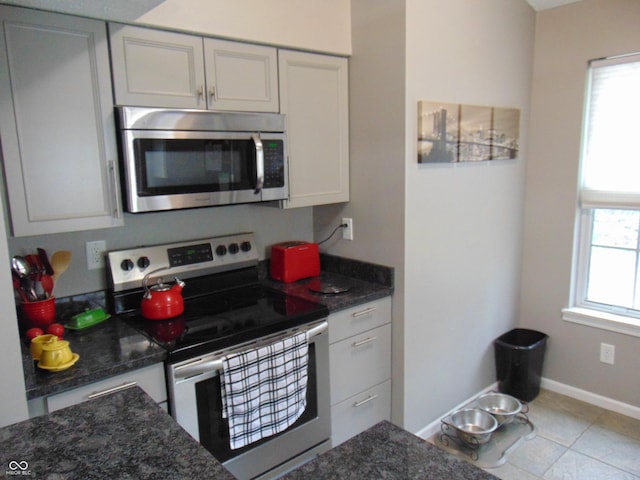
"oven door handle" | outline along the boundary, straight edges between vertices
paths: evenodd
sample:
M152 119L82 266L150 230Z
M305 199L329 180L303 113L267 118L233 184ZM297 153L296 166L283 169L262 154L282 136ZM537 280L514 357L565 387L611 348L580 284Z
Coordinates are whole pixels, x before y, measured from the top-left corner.
M226 356L241 352L254 347L252 346L229 351L217 357L211 359L203 358L202 357L190 362L173 368L173 375L176 380L180 380L206 373L210 373L218 371L222 371L223 365L223 361ZM313 338L325 332L328 328L328 321L323 322L306 329L309 344ZM286 335L268 340L275 341L281 338L291 335L291 332Z
M251 135L255 146L256 156L256 184L254 194L260 194L262 190L264 183L264 152L263 145L261 139L258 135Z

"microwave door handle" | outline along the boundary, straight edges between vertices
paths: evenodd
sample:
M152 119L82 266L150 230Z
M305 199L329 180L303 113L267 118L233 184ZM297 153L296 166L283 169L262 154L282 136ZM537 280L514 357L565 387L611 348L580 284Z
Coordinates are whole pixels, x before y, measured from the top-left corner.
M258 135L251 135L254 142L256 153L256 184L254 194L259 194L262 190L264 182L264 154L262 141Z

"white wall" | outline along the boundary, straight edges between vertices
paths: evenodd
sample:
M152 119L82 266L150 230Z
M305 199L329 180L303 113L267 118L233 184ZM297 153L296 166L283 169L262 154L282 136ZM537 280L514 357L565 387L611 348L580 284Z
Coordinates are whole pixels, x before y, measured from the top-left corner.
M533 52L534 12L524 0L459 0L441 1L407 0L406 107L406 262L405 285L405 427L413 431L438 418L459 403L495 381L493 340L516 325L522 232L522 211L525 165L527 161L527 141L531 64ZM451 165L417 165L417 103L420 99L521 109L520 153L517 160Z
M9 258L7 254L7 248L4 224L0 220L0 306L0 345L2 368L0 372L0 417L0 427L5 426L26 419L28 415L27 408L24 379L16 313L14 305L13 290ZM0 197L0 208L3 201Z
M404 169L405 147L404 135L405 127L404 75L405 63L405 2L394 0L352 0L351 5L353 55L350 60L350 202L346 204L314 207L315 238L320 240L328 236L344 217L352 217L354 224L354 241L342 241L340 231L320 249L332 254L395 267L395 291L392 304L393 332L393 389L394 421L401 425L403 401L403 301L395 301L402 298L404 289L405 187Z
M527 169L527 185L520 323L524 326L541 330L550 335L543 374L547 378L632 405L640 406L640 384L637 373L640 369L640 339L561 321L561 309L568 305L570 284L579 155L586 71L588 59L638 51L640 47L640 3L636 0L584 0L578 3L538 13L537 17L529 159ZM612 366L599 363L600 342L616 345L616 364Z
M433 0L352 0L353 56L351 60L351 202L344 207L315 207L316 239L328 235L343 215L354 218L355 241L328 241L330 253L386 264L396 268L396 288L393 299L393 421L416 433L455 406L495 381L493 340L516 325L521 250L524 177L526 159L531 65L533 53L534 12L524 0L451 0L444 2ZM521 108L521 150L518 160L476 164L446 165L418 165L416 149L417 125L417 101L422 99Z

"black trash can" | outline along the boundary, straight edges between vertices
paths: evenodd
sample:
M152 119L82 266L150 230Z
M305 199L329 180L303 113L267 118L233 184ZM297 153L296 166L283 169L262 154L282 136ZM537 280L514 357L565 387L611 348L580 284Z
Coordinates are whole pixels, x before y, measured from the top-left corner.
M539 393L542 370L548 335L538 331L516 328L502 335L494 342L496 370L499 391L515 397L526 402L533 400Z

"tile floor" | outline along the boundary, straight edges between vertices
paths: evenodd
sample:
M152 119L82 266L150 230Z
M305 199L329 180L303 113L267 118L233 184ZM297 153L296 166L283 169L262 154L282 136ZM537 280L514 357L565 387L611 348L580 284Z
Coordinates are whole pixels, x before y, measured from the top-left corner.
M531 480L535 479L554 480L640 480L640 421L614 412L543 389L537 398L530 403L529 419L536 428L536 437L522 441L513 452L509 454L507 462L498 468L485 469L502 480Z

